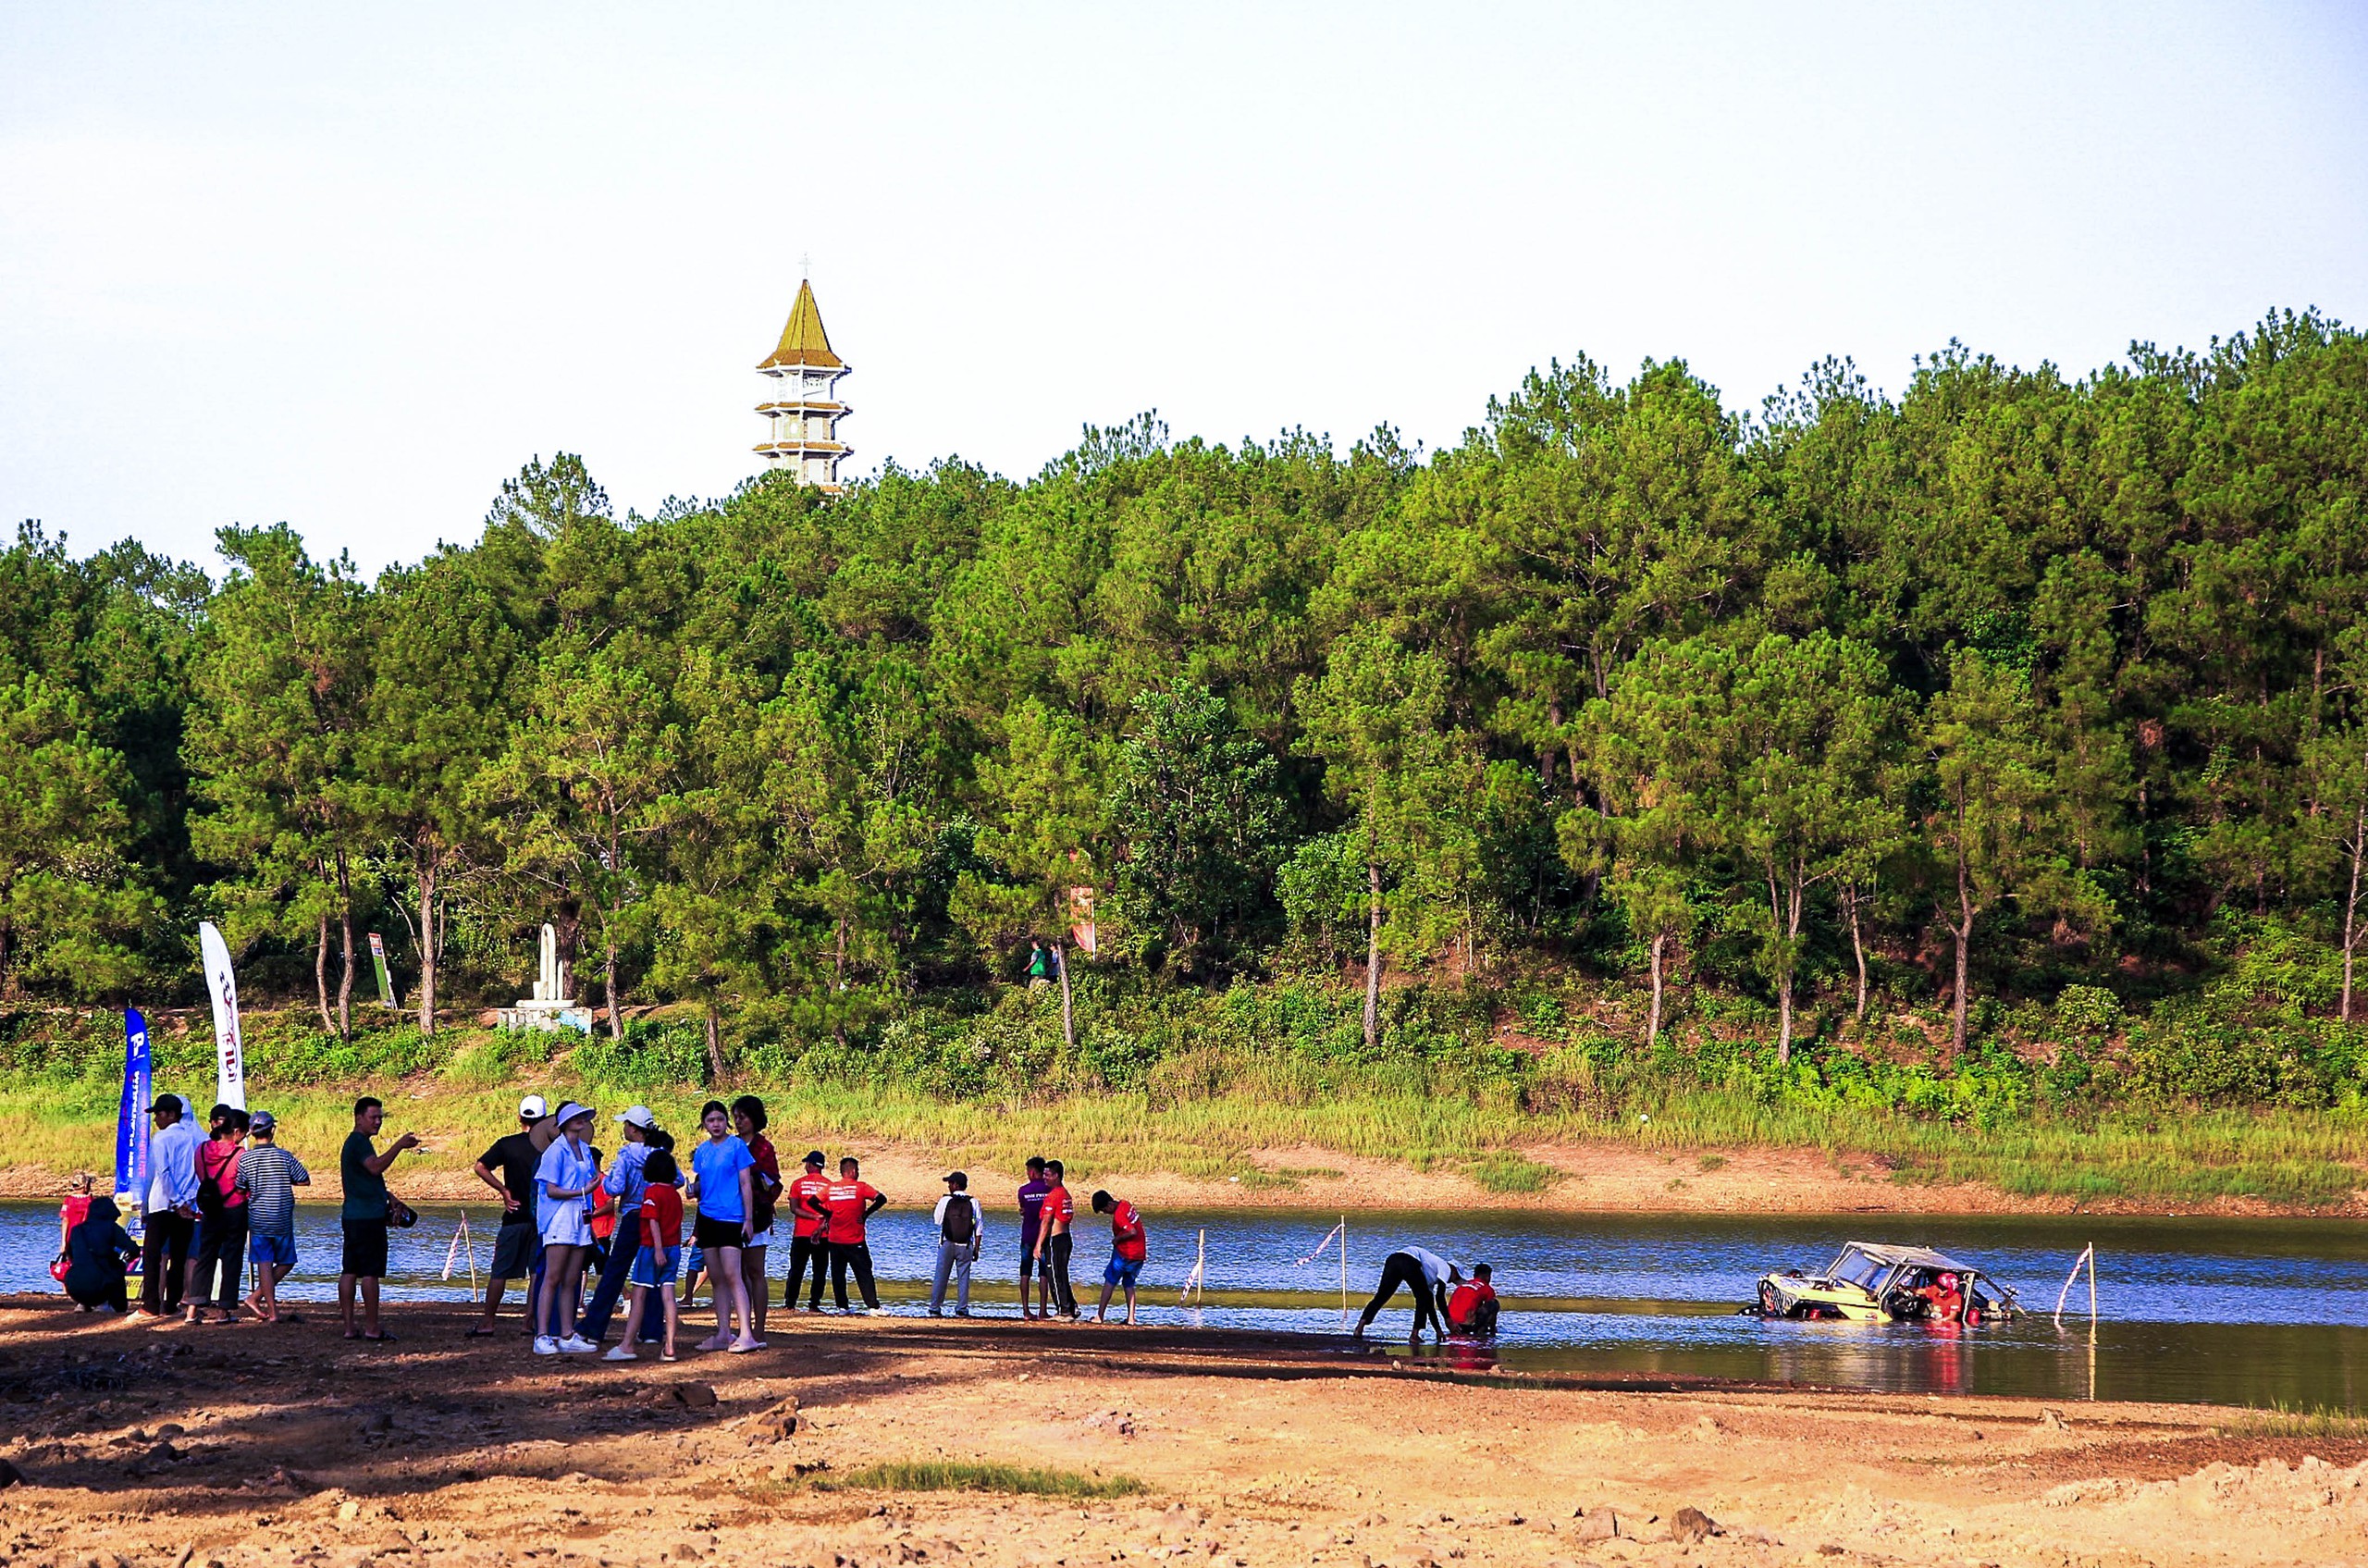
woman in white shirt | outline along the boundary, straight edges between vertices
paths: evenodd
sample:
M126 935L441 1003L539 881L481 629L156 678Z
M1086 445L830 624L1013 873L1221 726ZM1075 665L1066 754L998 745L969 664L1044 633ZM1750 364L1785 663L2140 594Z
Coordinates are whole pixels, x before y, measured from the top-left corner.
M563 1105L556 1119L560 1134L544 1152L536 1175L538 1187L549 1204L544 1225L543 1297L535 1303L537 1327L556 1323L558 1336L538 1335L533 1345L536 1354L595 1352L598 1347L574 1331L583 1274L594 1242L587 1216L601 1181L598 1159L586 1141L596 1114L589 1108L572 1102Z

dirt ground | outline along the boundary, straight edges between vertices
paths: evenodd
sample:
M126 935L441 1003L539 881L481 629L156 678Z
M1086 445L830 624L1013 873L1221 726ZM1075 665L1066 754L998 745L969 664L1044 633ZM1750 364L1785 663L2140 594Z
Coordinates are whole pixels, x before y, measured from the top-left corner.
M463 1317L445 1306L389 1308L394 1345L347 1343L319 1307L296 1325L165 1329L92 1320L43 1297L0 1300L0 1453L21 1477L0 1490L0 1562L14 1568L299 1568L731 1563L852 1568L886 1564L1342 1564L1366 1568L1479 1563L2013 1565L2368 1562L2368 1442L2240 1436L2252 1418L2214 1409L1889 1396L1400 1369L1342 1343L1190 1330L1025 1327L1010 1321L777 1318L767 1351L626 1366L530 1355L521 1337L462 1340ZM1145 1488L1113 1500L877 1489L846 1483L870 1464L935 1460L1045 1466Z

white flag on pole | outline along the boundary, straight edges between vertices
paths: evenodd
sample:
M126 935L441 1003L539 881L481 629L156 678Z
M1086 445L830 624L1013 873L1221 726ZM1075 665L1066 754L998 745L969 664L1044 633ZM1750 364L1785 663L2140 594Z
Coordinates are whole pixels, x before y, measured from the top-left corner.
M217 1101L241 1111L246 1108L243 1082L243 1056L236 988L229 953L218 930L209 921L200 924L201 947L217 1043Z

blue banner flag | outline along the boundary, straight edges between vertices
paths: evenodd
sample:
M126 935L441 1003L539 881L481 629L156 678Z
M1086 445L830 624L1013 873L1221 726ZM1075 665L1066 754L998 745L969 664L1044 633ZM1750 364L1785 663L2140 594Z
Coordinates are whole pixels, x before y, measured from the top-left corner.
M140 1010L127 1007L125 1018L127 1043L123 1083L118 1119L115 1188L118 1198L129 1197L134 1204L143 1203L148 1183L151 1131L148 1115L152 1097L150 1045L147 1024Z

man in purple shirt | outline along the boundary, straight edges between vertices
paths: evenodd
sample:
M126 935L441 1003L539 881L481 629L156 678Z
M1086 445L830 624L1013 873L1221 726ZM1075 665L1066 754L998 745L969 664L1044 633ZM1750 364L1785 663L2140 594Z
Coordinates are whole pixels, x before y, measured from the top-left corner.
M1030 1283L1039 1267L1034 1253L1043 1204L1053 1185L1045 1179L1045 1161L1041 1157L1031 1157L1027 1161L1028 1181L1018 1190L1018 1200L1021 1213L1019 1290L1023 1319L1030 1317ZM1049 1317L1054 1305L1048 1277L1043 1284L1043 1316Z

